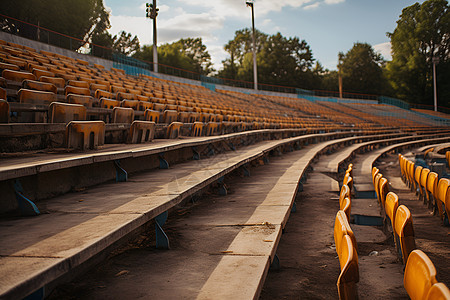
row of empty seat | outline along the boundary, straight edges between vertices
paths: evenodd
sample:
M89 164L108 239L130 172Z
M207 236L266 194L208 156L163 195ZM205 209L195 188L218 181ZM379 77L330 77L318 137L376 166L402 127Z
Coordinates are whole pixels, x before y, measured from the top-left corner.
M383 220L384 228L388 231L392 233L398 256L405 266L403 281L405 289L411 299L450 299L450 292L446 285L437 281L436 275L436 270L432 262L429 258L422 250L416 249L412 216L406 205L399 205L399 199L396 193L389 192L389 182L380 172L379 168L372 167L372 178L379 205Z

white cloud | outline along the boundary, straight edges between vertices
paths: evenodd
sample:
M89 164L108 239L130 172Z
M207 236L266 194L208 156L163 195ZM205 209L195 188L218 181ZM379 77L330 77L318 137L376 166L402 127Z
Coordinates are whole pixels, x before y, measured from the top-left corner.
M328 4L336 4L345 2L345 0L325 0L325 3Z
M391 51L391 46L390 42L384 42L386 43L381 43L373 46L374 50L379 53L381 53L386 60L392 60Z
M320 6L320 2L316 2L316 3L311 4L304 7L303 9L305 10L309 10L318 8Z

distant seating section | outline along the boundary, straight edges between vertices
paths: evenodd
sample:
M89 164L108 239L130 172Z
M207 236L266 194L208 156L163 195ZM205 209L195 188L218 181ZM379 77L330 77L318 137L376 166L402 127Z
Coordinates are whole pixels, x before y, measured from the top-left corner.
M177 136L182 132L178 129L185 125L191 129L182 133L194 136L209 136L248 130L300 128L306 131L313 130L328 131L344 129L375 129L395 126L405 128L421 128L432 125L425 116L403 118L399 113L394 117L386 118L386 112L400 110L391 106L372 104L347 104L327 102L314 102L299 98L244 93L219 89L214 92L202 86L171 81L145 75L135 76L126 75L123 70L113 68L109 70L99 64L90 64L86 61L46 51L41 51L2 41L0 45L0 99L16 103L8 108L4 102L1 107L1 122L13 122L18 123L68 121L78 121L79 114L68 112L70 106L56 105L49 109L50 105L55 102L86 106L86 120L100 120L106 123L123 122L131 125L133 121L148 121L164 125L167 132L166 137ZM67 112L62 119L43 115L66 106ZM133 109L134 114L128 113L124 116L123 110L116 110L117 107ZM30 118L33 113L38 115ZM6 118L5 115L15 116Z

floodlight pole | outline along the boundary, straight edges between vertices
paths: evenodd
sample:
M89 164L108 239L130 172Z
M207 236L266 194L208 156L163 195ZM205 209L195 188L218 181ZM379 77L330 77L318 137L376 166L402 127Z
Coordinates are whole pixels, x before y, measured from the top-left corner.
M156 8L156 0L153 0L152 4L146 3L146 17L149 18L153 19L153 70L154 72L158 72L158 65L157 44L157 33L156 18L158 14L158 8Z
M255 32L254 13L254 1L252 0L250 1L246 1L247 6L249 6L251 7L252 17L252 33L253 53L253 67L254 85L254 89L257 90L258 90L257 76L257 69L256 50L256 36Z
M157 44L157 29L156 14L153 19L153 61L154 69L153 67L154 72L158 73L158 63ZM156 0L153 0L153 7L156 8Z
M433 76L434 94L434 111L438 112L437 111L437 89L436 72L436 64L440 63L439 62L439 57L436 56L432 58L433 68Z

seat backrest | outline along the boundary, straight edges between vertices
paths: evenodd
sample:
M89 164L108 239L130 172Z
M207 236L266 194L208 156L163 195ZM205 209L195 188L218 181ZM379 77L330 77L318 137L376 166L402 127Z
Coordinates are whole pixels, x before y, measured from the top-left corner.
M68 94L74 94L81 95L90 96L90 92L89 88L78 87L74 86L67 85L65 88L65 93L66 97ZM69 81L70 83L70 80Z
M389 187L388 180L384 177L379 180L379 190L381 206L382 206L384 210L385 204L386 197L389 192Z
M85 81L71 80L70 79L67 83L67 85L71 86L84 88L89 89L90 87L89 88L89 83Z
M144 119L147 121L151 121L157 123L159 123L161 113L159 111L147 109L144 114Z
M44 91L55 93L57 93L57 88L54 84L50 83L43 82L39 81L28 80L24 80L22 83L22 87L26 89L28 89Z
M414 182L414 173L415 163L411 161L408 161L407 170L407 174L408 180L412 185Z
M131 123L130 131L129 135L127 139L127 143L143 143L152 141L154 137L156 126L157 125L153 122L145 121L133 121L132 125Z
M447 190L444 205L445 203L445 208L448 220L449 218L450 220L450 185Z
M50 104L51 102L55 102L57 98L55 93L50 92L31 90L21 88L18 92L19 99L21 103L45 104Z
M423 168L422 166L417 166L415 169L414 177L415 181L415 185L420 191L421 187L420 182L421 175Z
M393 225L396 238L398 238L400 249L399 253L403 259L403 263L406 264L409 255L411 251L413 251L416 247L415 245L414 232L411 213L408 208L404 205L400 205L397 210L395 215L394 226Z
M77 121L86 120L86 107L82 105L76 104L72 104L56 102L52 102L49 107L49 119L50 123L67 123L71 121Z
M6 100L2 99L0 99L0 123L8 123L9 121L10 109L9 104Z
M163 122L167 124L169 124L175 121L177 121L178 113L176 110L165 110L163 113Z
M394 192L389 192L386 197L385 206L385 210L386 214L389 218L393 227L394 227L395 215L398 208L398 198L397 194L393 193Z
M147 111L145 110L150 109L150 111L153 107L153 103L152 102L144 101L139 101L139 110L142 111Z
M434 197L436 194L437 187L438 181L438 174L435 172L430 172L427 178L427 182L426 187L428 192L432 194Z
M8 80L19 82L23 82L22 81L27 79L32 80L36 80L36 76L32 73L28 72L17 71L5 69L2 72L2 77Z
M443 283L442 282L438 282L438 283L433 284L429 290L427 297L424 299L429 300L446 300L450 299L450 291L447 286Z
M211 136L216 134L218 130L218 123L214 122L208 122L206 126L206 134L207 136Z
M334 239L335 243L336 251L339 254L340 249L343 235L349 235L353 242L355 249L357 249L357 246L356 239L348 221L348 219L344 211L343 210L339 210L336 215L334 229Z
M419 250L413 250L410 254L406 264L404 275L404 286L410 298L413 300L425 299L429 292L429 291L434 284L437 283L436 276L436 270L433 264L429 258L423 251Z
M104 144L105 136L105 123L102 121L70 121L66 126L66 144L68 148L72 148L84 150L89 149L96 149L100 146Z
M74 104L78 104L83 105L87 107L92 107L93 105L93 97L84 95L70 94L68 94L66 98L68 102L69 103Z
M170 139L174 139L179 137L181 134L180 130L183 125L183 123L179 122L172 122L168 127L166 135L166 138Z
M106 98L101 98L99 102L99 106L100 108L104 108L113 109L115 107L119 107L120 105L120 101L112 99Z
M342 202L340 202L340 210L342 210L344 211L346 215L348 220L350 220L351 210L351 200L347 197L346 196Z
M438 183L436 190L436 196L435 194L436 203L441 219L443 219L443 211L442 207L445 206L445 200L447 195L448 188L450 185L450 179L445 178L441 178Z
M95 98L99 99L104 98L112 99L114 95L114 94L108 91L103 90L99 89L97 89L94 94Z
M341 268L341 272L338 278L337 284L339 299L358 299L357 292L356 283L359 282L359 274L357 254L352 241L349 235L343 235L340 250L338 254Z
M129 100L125 99L121 101L121 107L128 108L132 108L134 110L139 110L139 101L135 100Z
M203 128L204 124L201 122L194 122L192 128L191 132L191 136L193 136L198 137L203 135Z
M383 175L379 172L375 177L374 187L377 197L378 202L381 203L380 196L380 192L379 188L380 186L379 181L380 183L381 178L383 178Z
M375 176L379 173L379 169L375 167L373 167L372 170L372 179L374 187L375 189Z
M427 168L423 168L421 173L420 184L421 187L423 192L427 191L426 190L428 176L430 172L431 171Z
M349 187L345 184L343 184L341 188L339 199L339 203L340 203L345 199L343 198L349 197L347 198L351 199L351 195Z
M353 180L349 173L346 173L344 177L343 184L347 185L349 188L351 192L353 185Z
M118 107L114 107L113 109L112 116L112 123L126 123L131 124L134 119L134 110L131 108Z

